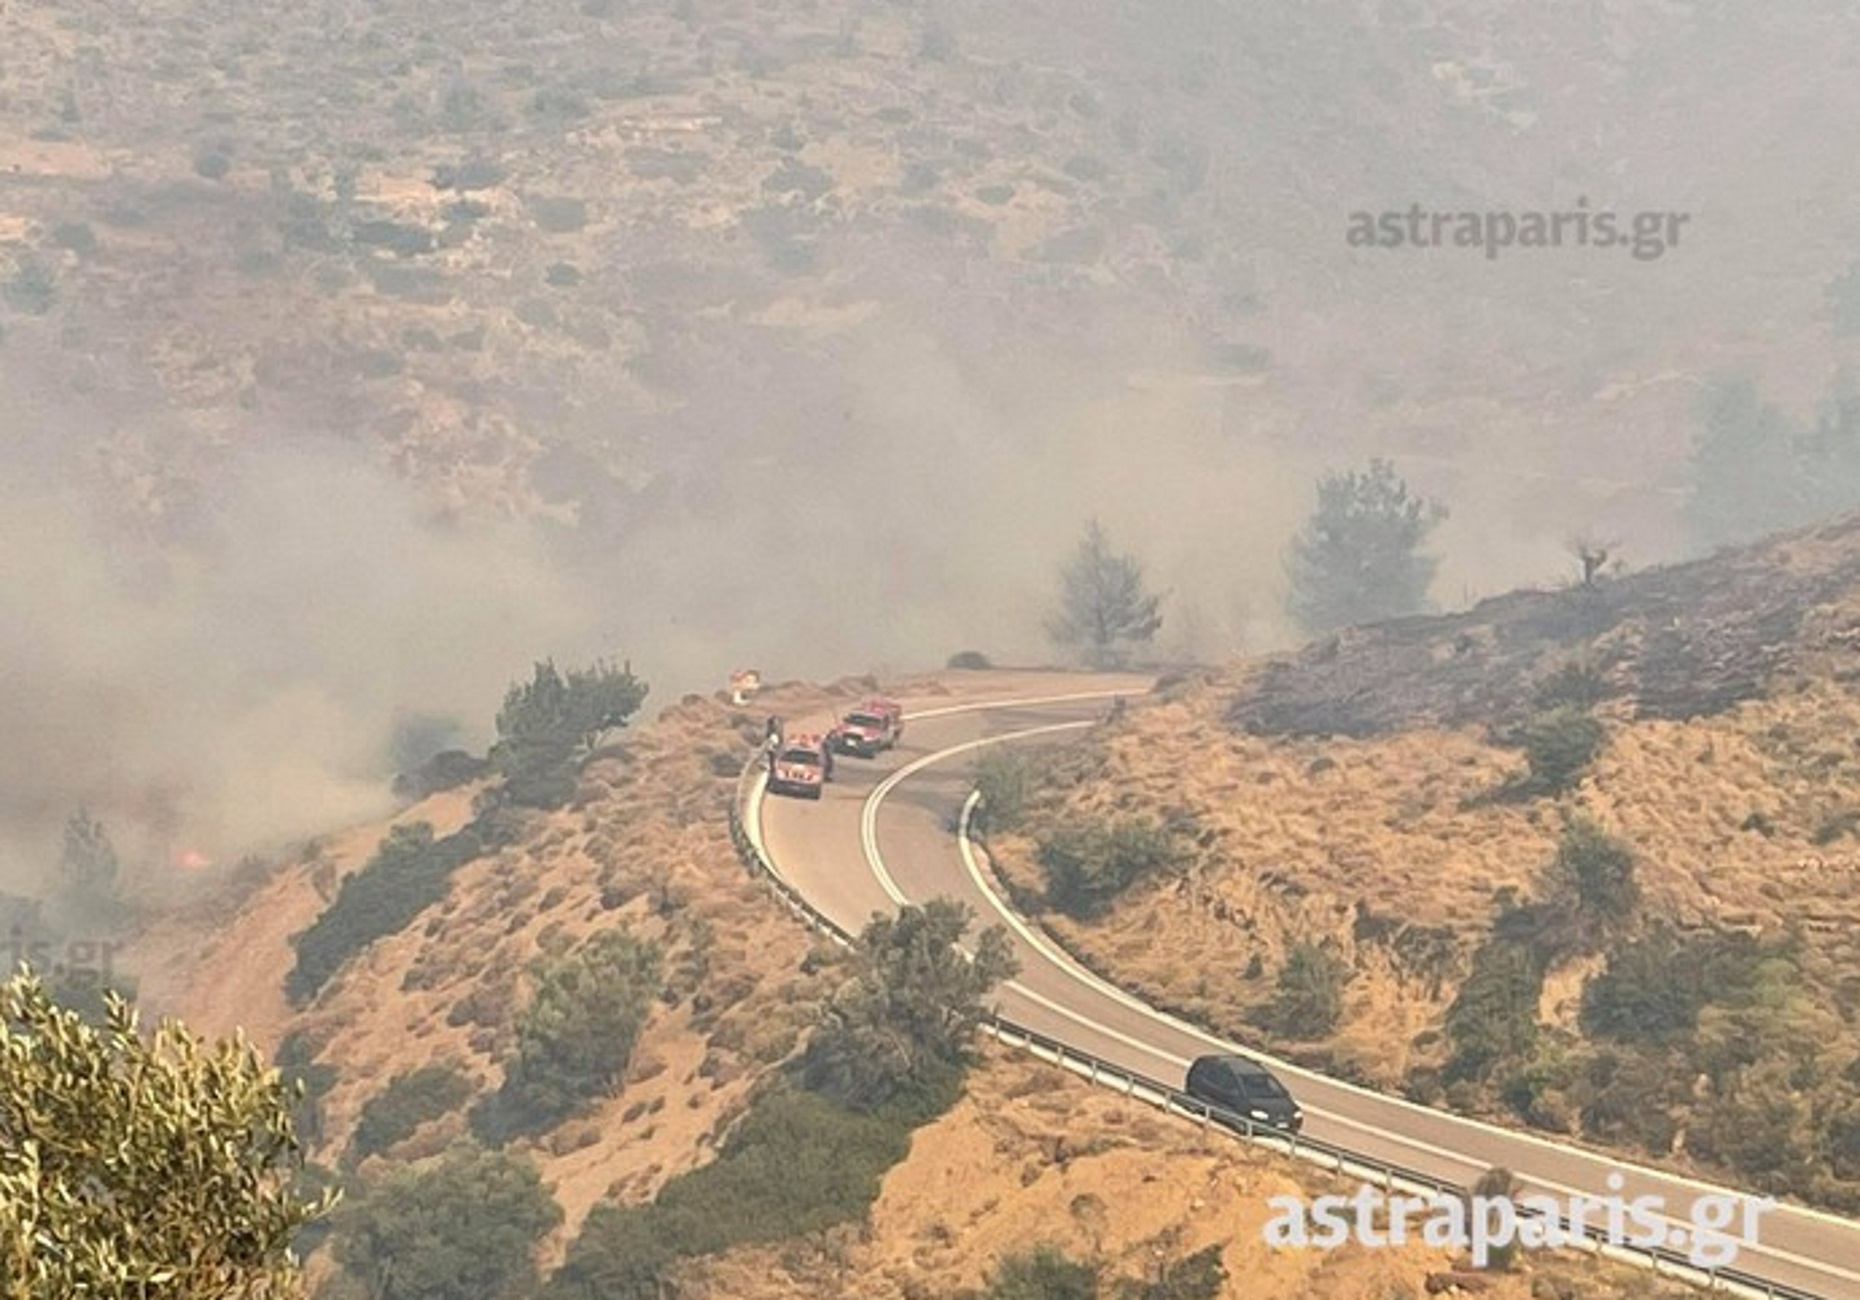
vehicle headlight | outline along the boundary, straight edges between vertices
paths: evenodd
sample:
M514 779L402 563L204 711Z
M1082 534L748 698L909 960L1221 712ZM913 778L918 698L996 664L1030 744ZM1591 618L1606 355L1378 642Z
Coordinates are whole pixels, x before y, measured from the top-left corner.
M1260 1121L1268 1121L1269 1117L1267 1113L1261 1110L1254 1109L1249 1111L1250 1118Z

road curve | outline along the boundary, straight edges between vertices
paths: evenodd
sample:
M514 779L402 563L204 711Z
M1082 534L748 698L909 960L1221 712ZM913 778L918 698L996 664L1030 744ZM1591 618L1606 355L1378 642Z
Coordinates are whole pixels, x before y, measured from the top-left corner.
M957 834L969 796L971 763L985 744L1046 742L1079 736L1105 713L1112 693L1141 696L1152 684L1148 678L1026 674L991 678L986 689L963 696L905 700L908 720L903 744L874 761L844 758L821 802L757 799L760 839L775 867L811 904L844 928L856 932L875 914L943 895L965 901L986 924L1002 923L1012 934L1022 973L999 995L999 1011L1018 1024L1117 1065L1179 1087L1187 1062L1198 1054L1237 1047L1154 1010L1087 972L1006 907L968 843ZM1516 1171L1528 1188L1566 1200L1573 1195L1659 1198L1675 1231L1683 1231L1699 1197L1732 1195L1729 1190L1414 1105L1280 1063L1276 1066L1306 1110L1306 1134L1364 1156L1464 1184L1495 1165ZM1741 1244L1731 1268L1830 1300L1860 1300L1860 1223L1813 1210L1781 1205L1756 1218L1756 1244Z

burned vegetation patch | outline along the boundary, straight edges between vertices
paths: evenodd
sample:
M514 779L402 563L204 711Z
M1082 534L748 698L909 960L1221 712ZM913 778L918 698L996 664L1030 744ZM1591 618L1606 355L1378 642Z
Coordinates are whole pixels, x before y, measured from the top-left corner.
M1809 654L1830 651L1860 661L1860 517L1820 528L1683 564L1554 591L1523 591L1488 600L1461 614L1409 618L1343 631L1266 665L1227 712L1229 725L1255 735L1373 737L1421 726L1520 725L1543 703L1536 697L1579 683L1587 704L1623 700L1634 717L1679 720L1712 715L1767 693L1778 676Z

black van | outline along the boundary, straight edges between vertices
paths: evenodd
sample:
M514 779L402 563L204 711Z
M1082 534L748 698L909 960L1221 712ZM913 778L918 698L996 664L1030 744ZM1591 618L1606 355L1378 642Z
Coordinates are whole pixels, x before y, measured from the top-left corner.
M1303 1112L1280 1081L1259 1062L1240 1055L1213 1055L1195 1059L1186 1076L1185 1093L1213 1108L1213 1117L1236 1128L1261 1127L1296 1133L1302 1129Z

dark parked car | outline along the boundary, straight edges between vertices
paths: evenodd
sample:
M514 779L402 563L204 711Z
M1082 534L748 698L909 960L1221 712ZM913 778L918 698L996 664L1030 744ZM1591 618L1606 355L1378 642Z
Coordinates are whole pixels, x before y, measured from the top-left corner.
M1281 1082L1265 1066L1243 1055L1215 1055L1196 1058L1188 1071L1185 1088L1186 1094L1211 1106L1214 1118L1237 1128L1264 1127L1296 1133L1302 1128L1303 1112Z

